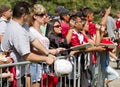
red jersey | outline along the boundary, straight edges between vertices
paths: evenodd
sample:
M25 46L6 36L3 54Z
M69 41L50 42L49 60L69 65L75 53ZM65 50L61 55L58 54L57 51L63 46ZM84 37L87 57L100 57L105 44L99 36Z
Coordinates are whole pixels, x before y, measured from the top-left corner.
M80 34L82 34L84 38L83 39L82 44L88 43L89 38L88 37L88 36L82 33Z
M95 26L97 25L92 22L88 22L88 26L89 26L88 32L90 36L90 37L94 37L94 36L96 33L96 29Z
M117 29L120 28L120 18L116 20L116 25Z
M70 44L71 42L71 46L75 46L80 45L80 42L78 37L78 33L74 30L72 32L72 36L71 40Z
M87 43L88 43L88 37L82 33L80 32L81 33L77 33L74 29L72 33L71 44L73 46L81 45Z
M110 38L103 38L101 41L101 43L106 44L113 44L113 43ZM107 48L106 51L112 51L114 49L110 48Z

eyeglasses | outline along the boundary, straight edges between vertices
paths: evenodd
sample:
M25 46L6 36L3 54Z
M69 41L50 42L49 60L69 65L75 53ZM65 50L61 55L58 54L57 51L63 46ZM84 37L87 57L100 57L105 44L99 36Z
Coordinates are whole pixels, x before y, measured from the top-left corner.
M56 25L53 27L57 28L61 27L61 25Z
M37 14L35 15L42 17L46 15L43 13L41 14Z

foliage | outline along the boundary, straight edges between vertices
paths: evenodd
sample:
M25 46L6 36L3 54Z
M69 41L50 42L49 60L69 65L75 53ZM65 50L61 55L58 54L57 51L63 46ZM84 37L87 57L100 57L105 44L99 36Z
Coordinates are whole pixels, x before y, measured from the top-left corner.
M69 9L70 10L75 9L79 9L81 7L90 7L95 10L100 10L102 8L112 6L112 9L115 10L120 8L120 1L118 0L0 0L1 3L0 2L0 6L2 4L5 4L13 6L14 3L18 1L26 1L30 3L30 4L39 3L43 4L50 12L53 12L53 9L58 6L61 5L62 5Z
M47 11L51 13L54 13L54 10L56 7L61 5L70 10L76 9L80 9L82 7L90 7L97 13L100 9L104 8L108 8L110 5L112 8L111 14L112 13L114 16L117 10L119 10L120 6L119 3L120 5L120 0L0 0L1 4L0 2L0 5L6 4L11 6L11 7L13 6L15 2L20 1L26 1L30 3L32 5L36 3L39 3L46 7Z

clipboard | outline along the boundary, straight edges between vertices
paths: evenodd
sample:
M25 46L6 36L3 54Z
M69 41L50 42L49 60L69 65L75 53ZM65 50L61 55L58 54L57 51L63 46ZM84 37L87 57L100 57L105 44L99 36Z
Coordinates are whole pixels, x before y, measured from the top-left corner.
M106 44L100 43L99 46L104 46L105 48L114 49L115 47L115 45L113 44Z
M81 45L71 47L70 50L76 51L77 50L84 50L88 48L93 47L93 44L89 43Z

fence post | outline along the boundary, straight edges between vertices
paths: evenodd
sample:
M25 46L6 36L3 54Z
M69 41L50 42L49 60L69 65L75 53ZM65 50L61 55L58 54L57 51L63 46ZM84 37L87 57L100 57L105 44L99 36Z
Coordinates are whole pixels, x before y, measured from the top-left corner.
M98 80L97 87L104 87L105 73L105 67L104 65L105 61L105 57L107 56L105 56L107 52L99 52L98 55Z

